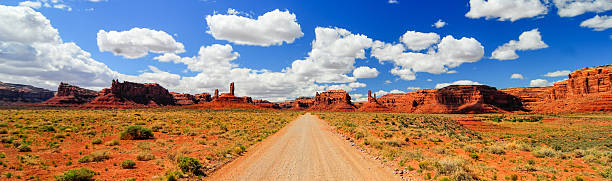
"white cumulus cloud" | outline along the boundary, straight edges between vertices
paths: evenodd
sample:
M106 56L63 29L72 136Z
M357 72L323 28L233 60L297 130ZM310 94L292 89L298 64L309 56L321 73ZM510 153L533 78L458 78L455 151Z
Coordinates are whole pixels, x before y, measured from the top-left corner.
M581 27L585 27L594 29L596 31L603 31L607 29L612 28L612 16L602 16L596 15L595 17L588 19L584 21L580 24Z
M417 51L426 49L433 45L434 44L439 42L440 38L439 34L433 33L424 33L412 31L407 31L405 34L400 37L400 41L405 44L405 46L409 49Z
M0 80L6 82L23 83L50 89L55 89L60 82L68 82L85 87L93 88L106 86L114 78L116 78L118 73L111 70L104 64L91 58L90 54L82 49L73 42L63 42L60 37L58 31L51 25L49 20L40 13L28 7L16 6L8 6L0 5Z
M512 40L494 50L491 58L501 60L511 60L519 58L519 57L516 53L517 50L534 50L546 48L549 46L542 41L542 37L538 29L534 29L529 31L523 32L519 37L519 41Z
M572 72L568 70L558 70L560 71L550 72L549 72L543 75L543 76L550 77L560 77L569 75Z
M356 78L373 78L377 77L379 73L376 68L372 68L364 66L362 66L353 70L353 76Z
M441 28L445 26L446 26L447 23L443 21L440 19L431 26L433 26L437 28Z
M226 40L233 43L244 45L254 45L263 46L280 45L284 43L293 43L295 39L302 37L304 35L301 30L301 28L297 21L296 15L288 11L281 11L277 9L266 13L254 19L238 15L236 11L230 11L228 15L216 14L207 16L206 19L209 29L207 32L212 35L215 39L222 40Z
M382 63L389 61L393 63L395 66L390 72L404 80L416 80L416 72L425 72L435 74L448 73L449 69L457 67L464 63L475 62L481 59L484 54L484 47L476 39L464 37L460 39L456 39L450 35L445 37L436 45L429 49L426 53L416 52L405 52L406 48L401 44L393 44L376 41L373 46L371 56L376 58Z
M469 80L459 80L451 83L440 83L436 84L435 89L438 89L446 87L452 85L483 85L478 82L473 81Z
M115 55L119 55L131 59L140 58L146 56L149 52L160 53L181 53L185 51L182 43L176 41L172 36L165 32L143 28L133 28L127 31L110 31L100 30L97 34L97 43L100 51L102 52L106 51L111 52Z
M523 75L521 74L512 74L510 78L513 79L524 79Z
M530 82L530 86L533 87L541 87L552 86L553 84L553 83L543 79L534 79L536 80L531 80Z
M554 4L558 10L558 15L562 17L574 17L583 14L587 12L602 12L607 11L612 9L612 0L553 0Z
M471 18L479 18L484 17L487 19L498 18L499 21L503 21L507 20L514 21L525 18L529 18L541 15L547 14L548 8L539 0L473 0L469 0L470 11L464 16Z
M22 1L24 2L20 2L19 5L20 6L30 7L35 9L39 9L42 5L42 3L38 1Z

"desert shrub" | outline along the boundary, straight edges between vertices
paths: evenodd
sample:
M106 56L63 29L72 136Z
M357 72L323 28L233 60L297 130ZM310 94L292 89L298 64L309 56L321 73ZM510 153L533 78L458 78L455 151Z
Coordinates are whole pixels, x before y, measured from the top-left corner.
M6 129L0 129L0 134L7 134L8 132L8 130Z
M105 160L110 159L110 155L109 155L108 151L104 150L99 150L101 151L96 151L82 157L77 161L81 163L95 162L99 162Z
M99 138L96 138L92 140L92 144L101 144L102 142L103 141Z
M485 147L485 150L489 152L489 153L501 155L506 153L504 149L505 148L499 145L493 145Z
M472 158L472 159L477 160L479 159L479 155L476 153L473 152L468 155Z
M197 159L190 157L181 157L180 159L179 157L178 167L185 173L191 173L196 175L200 175L204 173L201 171L202 165Z
M97 173L87 168L79 168L77 169L73 169L66 171L61 175L55 176L56 180L61 181L90 181L94 180L93 177L99 173Z
M548 157L554 157L558 154L559 154L558 152L549 147L547 147L541 146L532 151L532 154L537 157L539 158Z
M114 139L105 143L103 144L106 146L114 146L119 145L119 140Z
M365 133L364 133L361 131L357 131L354 135L355 139L360 139L365 137Z
M237 146L234 148L234 153L237 155L242 155L246 150L246 146L245 146L241 144Z
M136 164L136 162L132 160L125 160L120 164L121 168L126 169L131 169L135 168Z
M42 125L39 129L42 131L51 132L56 132L56 130L53 126L49 125L45 125L43 127Z
M463 169L464 161L460 159L445 157L447 158L443 158L436 162L434 165L437 170L438 174L447 175L449 175L459 171Z
M28 145L24 144L22 144L18 146L17 149L19 152L30 152L31 150L31 149Z
M612 179L612 168L605 168L604 170L600 171L597 172L604 178Z
M152 153L147 151L142 151L144 152L140 152L137 156L137 160L140 161L147 161L155 159L155 157Z
M131 125L133 126L129 126L124 130L120 133L120 138L124 140L136 140L153 139L154 136L152 130L138 125Z
M393 137L393 133L391 132L384 132L383 135L384 138L388 138Z

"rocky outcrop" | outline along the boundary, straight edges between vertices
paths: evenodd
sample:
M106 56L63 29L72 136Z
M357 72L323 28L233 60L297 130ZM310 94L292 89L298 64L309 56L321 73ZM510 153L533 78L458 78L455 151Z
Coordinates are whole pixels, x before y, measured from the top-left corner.
M300 110L304 110L309 108L314 105L315 100L314 97L299 97L294 100L284 102L279 104L279 105L281 109Z
M212 101L212 98L210 94L208 93L200 93L202 94L198 94L194 95L197 103L201 103L208 102Z
M438 89L429 89L416 91L403 94L389 94L377 99L380 103L395 112L430 113L499 113L517 111L522 110L522 104L520 99L514 96L497 90L496 88L484 85L453 85Z
M149 83L143 84L124 81L122 84L117 80L113 80L111 88L102 90L97 98L83 106L89 108L122 108L145 107L154 107L170 105L174 105L175 101L172 95L168 91L168 90L156 83Z
M561 112L595 112L612 111L612 65L603 65L605 66L592 67L580 69L575 71L568 75L568 79L556 83L550 88L549 93L545 100L543 100L541 104L534 108L533 111L546 113Z
M273 109L278 109L280 108L278 104L273 103L266 100L254 100L253 103L257 106L264 108Z
M377 101L376 94L375 93L373 97L370 89L368 92L368 102L358 106L358 111L363 112L388 112L391 110Z
M318 111L355 111L356 107L352 104L350 95L346 91L342 90L330 90L320 93L317 92L314 98L314 104L307 110Z
M49 99L54 96L54 92L49 90L28 85L17 84L5 83L0 82L0 104L11 104L34 103L40 103Z
M170 92L170 93L173 97L175 101L176 105L190 105L197 104L198 102L198 101L194 95L179 93L174 92Z
M76 106L88 103L94 99L98 96L98 92L91 90L82 88L62 82L59 86L57 91L54 97L40 104L44 106L65 107Z
M234 84L233 81L230 85L230 93L223 93L219 95L218 89L215 89L215 93L210 102L202 102L192 107L213 108L234 107L260 109L264 108L277 107L274 105L269 104L269 102L261 100L257 104L253 101L251 97L239 97L234 95Z

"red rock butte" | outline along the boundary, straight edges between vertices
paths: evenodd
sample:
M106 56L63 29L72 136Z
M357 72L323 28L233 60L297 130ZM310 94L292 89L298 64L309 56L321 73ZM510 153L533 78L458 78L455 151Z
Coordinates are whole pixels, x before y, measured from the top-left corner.
M234 83L230 83L229 92L220 94L217 88L213 95L206 93L192 95L172 92L155 83L140 83L112 81L112 86L99 92L85 89L65 83L60 83L57 93L51 98L52 91L24 85L0 83L0 98L5 102L40 102L44 106L78 106L84 108L140 108L166 106L184 106L204 108L227 107L236 107L260 109L277 109L319 111L395 112L418 113L492 113L529 112L546 113L569 112L595 112L612 111L612 65L597 66L577 70L568 75L568 79L556 83L552 86L546 87L530 87L499 89L484 85L453 85L438 89L428 89L399 94L388 94L378 98L368 90L368 102L362 103L353 103L349 94L342 90L330 90L318 93L313 97L300 97L280 103L274 103L264 100L254 100L248 96L239 97L234 95Z
M71 85L63 82L59 84L58 90L52 98L42 103L42 105L46 106L63 107L68 107L77 106L88 103L93 100L98 96L98 92L91 90L86 89Z

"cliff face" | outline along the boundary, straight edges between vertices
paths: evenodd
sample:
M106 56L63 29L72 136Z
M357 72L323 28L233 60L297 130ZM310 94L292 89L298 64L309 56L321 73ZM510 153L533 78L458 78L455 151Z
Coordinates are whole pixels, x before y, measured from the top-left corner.
M432 113L495 113L515 111L519 111L522 107L521 100L514 96L500 91L493 87L482 85L454 85L439 89L420 90L404 94L392 94L386 95L378 99L380 103L396 112Z
M314 104L307 110L322 111L355 111L356 107L351 103L351 98L347 92L343 90L331 90L320 93L318 92L314 98Z
M82 88L65 83L61 82L59 86L57 92L54 97L42 103L42 105L47 106L59 106L57 107L74 106L84 104L90 102L98 96L98 92Z
M0 104L26 103L39 103L48 100L54 96L54 92L49 90L28 85L5 83L0 82Z
M190 105L197 104L198 101L194 95L186 94L172 92L169 94L171 94L176 102L177 105Z
M612 111L612 65L607 65L603 66L585 68L575 71L569 75L567 80L555 83L551 88L548 95L541 105L533 109L537 112L589 112Z
M294 100L284 102L279 104L280 108L284 109L299 110L303 110L307 109L312 106L313 106L315 101L314 97L299 97Z
M106 108L104 107L114 108L121 108L144 107L153 107L169 105L174 105L175 103L174 97L164 88L158 84L154 83L144 84L129 82L125 81L121 83L117 80L113 80L112 85L110 89L103 89L99 94L99 96L83 107L99 108L97 107Z

